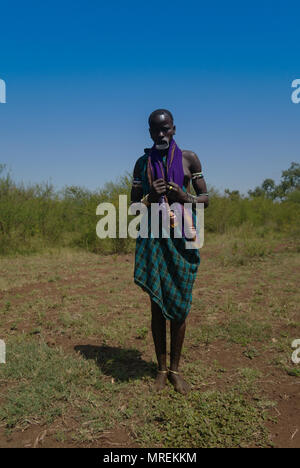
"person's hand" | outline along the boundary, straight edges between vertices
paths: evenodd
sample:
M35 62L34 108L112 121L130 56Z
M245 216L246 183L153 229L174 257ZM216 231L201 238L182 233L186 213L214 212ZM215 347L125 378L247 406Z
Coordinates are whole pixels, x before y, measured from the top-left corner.
M167 185L167 197L170 203L171 202L175 202L184 203L187 201L186 196L186 194L179 185L174 182L168 182Z
M151 187L151 189L149 193L148 200L150 203L154 202L158 202L161 196L166 194L166 183L164 179L161 178L154 181Z

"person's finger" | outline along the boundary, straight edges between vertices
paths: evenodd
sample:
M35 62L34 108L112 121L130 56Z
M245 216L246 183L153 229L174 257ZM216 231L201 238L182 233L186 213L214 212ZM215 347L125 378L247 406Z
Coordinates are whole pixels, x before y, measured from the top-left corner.
M160 190L164 189L165 190L166 189L166 185L156 185L156 187L155 185L156 189L160 189Z

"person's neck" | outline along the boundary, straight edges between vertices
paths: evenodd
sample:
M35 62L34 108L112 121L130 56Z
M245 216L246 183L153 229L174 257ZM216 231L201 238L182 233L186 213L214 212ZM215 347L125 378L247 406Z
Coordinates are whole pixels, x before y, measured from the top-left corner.
M161 157L163 157L169 154L168 153L169 148L168 148L164 150L158 150Z

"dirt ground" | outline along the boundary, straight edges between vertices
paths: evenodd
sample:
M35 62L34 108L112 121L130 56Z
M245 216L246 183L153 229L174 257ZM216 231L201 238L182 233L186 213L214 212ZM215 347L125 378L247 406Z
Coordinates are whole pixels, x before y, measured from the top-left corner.
M252 261L245 265L222 264L219 245L212 244L203 249L201 264L193 293L193 306L187 320L187 329L181 365L182 372L189 369L197 375L197 362L204 378L192 382L192 391L217 390L221 392L238 383L238 369L252 369L258 376L254 384L258 389L261 411L268 410L265 424L270 444L275 447L300 448L300 391L299 366L293 364L290 357L292 353L291 341L300 338L299 289L300 253L278 246L269 257ZM0 338L13 343L21 337L39 345L41 341L53 350L61 349L64 355L77 357L78 353L90 362L96 359L97 353L107 354L107 362L115 357L113 353L137 350L136 362L132 363L137 381L150 388L155 373L149 367L148 380L138 373L155 361L150 325L149 298L133 282L134 254L99 257L91 254L62 251L57 253L0 260L2 273L0 283ZM71 405L69 410L46 422L40 414L21 415L8 430L9 409L0 416L0 447L129 447L146 446L135 433L135 416L128 416L113 426L102 430L92 437L86 433L84 438L73 437L74 431L84 428L89 423L79 417L76 408ZM5 405L8 392L18 384L14 377L1 374L6 363L0 366L0 405ZM111 386L120 377L116 369L104 372L103 381ZM118 401L126 405L126 388ZM252 402L256 398L253 392L248 395ZM250 324L248 335L243 324ZM131 417L133 422L130 426L127 420ZM249 447L256 445L249 439ZM254 328L258 322L260 329Z

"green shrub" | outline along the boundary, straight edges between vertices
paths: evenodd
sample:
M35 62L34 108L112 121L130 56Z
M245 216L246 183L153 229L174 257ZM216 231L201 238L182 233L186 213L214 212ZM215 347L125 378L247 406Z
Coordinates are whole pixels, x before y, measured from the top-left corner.
M40 251L48 247L59 247L63 246L78 247L96 253L126 253L134 250L135 240L130 238L124 239L118 238L119 212L118 214L119 194L127 195L129 204L132 177L127 174L117 181L108 183L101 189L93 191L77 186L67 186L56 193L53 186L47 183L30 185L16 184L9 174L4 175L5 166L0 164L0 255L22 254ZM277 202L265 196L247 197L240 196L239 192L226 190L223 195L213 188L210 188L210 206L205 212L205 231L209 233L226 234L240 231L242 238L232 244L230 252L223 254L223 264L245 264L254 257L263 257L268 254L268 246L258 240L246 240L245 233L249 239L256 236L262 239L266 237L281 235L293 237L297 240L300 236L300 215L299 190L292 191L282 202ZM98 239L96 232L96 225L100 218L96 214L96 209L100 202L112 202L116 208L117 235L115 239ZM132 217L128 216L128 224Z

